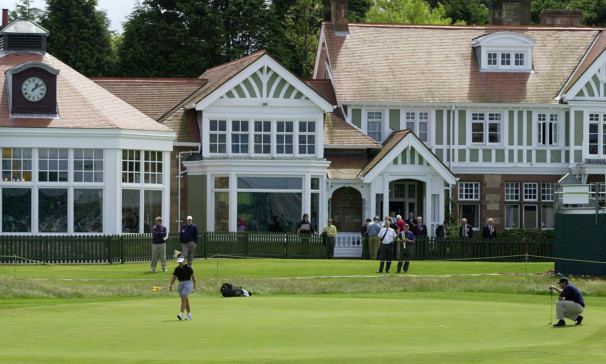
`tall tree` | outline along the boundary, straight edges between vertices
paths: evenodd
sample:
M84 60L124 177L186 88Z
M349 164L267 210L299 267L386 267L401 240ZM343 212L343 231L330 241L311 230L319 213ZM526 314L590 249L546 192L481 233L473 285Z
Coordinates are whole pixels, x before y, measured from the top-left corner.
M436 8L431 9L428 3L422 0L376 0L366 15L366 21L373 23L387 23L410 24L451 24L451 19L446 18L444 7L440 3Z
M20 19L24 19L29 20L36 23L40 23L40 19L41 20L44 13L42 9L32 6L34 0L22 0L16 4L14 10L10 12L10 19L15 20Z
M315 56L317 51L320 25L325 15L325 8L322 0L299 0L287 11L285 19L285 35L293 50L294 57L299 61L295 66L293 71L302 77L307 78L311 77L315 61Z
M490 19L489 12L490 0L427 0L431 7L436 9L441 3L444 7L445 13L445 17L450 18L454 24L484 25L489 23Z
M49 31L50 35L47 41L47 51L86 76L107 76L112 75L114 66L111 43L111 35L109 29L109 21L105 12L100 10L96 10L97 0L47 0L47 9L44 17L41 21L41 25Z

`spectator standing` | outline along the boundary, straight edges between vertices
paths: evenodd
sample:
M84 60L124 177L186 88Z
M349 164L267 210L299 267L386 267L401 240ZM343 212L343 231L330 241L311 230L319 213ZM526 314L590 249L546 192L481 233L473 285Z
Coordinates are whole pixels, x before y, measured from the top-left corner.
M369 250L370 260L374 260L378 259L378 255L380 247L379 233L381 229L380 222L380 218L377 216L374 217L374 222L368 225L369 246Z
M497 234L496 229L494 226L494 221L491 217L487 220L487 224L483 229L482 233L483 239L489 239L487 240L497 239Z
M400 273L404 261L405 261L404 266L403 272L407 273L409 268L410 260L414 253L414 249L415 237L413 233L409 229L408 224L405 224L402 232L398 235L397 240L398 245L400 245L400 253L398 257L397 273Z
M444 219L443 223L436 228L435 235L436 239L446 239L447 237L447 229L448 221Z
M417 240L422 239L426 239L428 235L427 229L426 225L422 223L423 219L420 215L418 218L417 216L417 223L414 229L412 230Z
M380 258L380 265L379 269L376 273L383 273L383 269L385 266L385 272L388 273L393 259L393 248L394 242L397 236L395 232L390 226L390 221L386 221L384 227L380 230L379 234L379 238L381 243Z
M326 226L324 226L322 230L322 234L325 240L326 258L330 259L334 258L334 254L335 242L337 234L337 228L333 224L333 219L329 218Z
M297 232L301 234L315 234L315 231L312 225L309 220L309 216L308 214L304 214L301 223L300 221L297 228Z
M186 223L181 228L180 235L180 239L183 255L186 259L187 265L192 266L195 252L198 240L198 230L197 225L193 224L193 220L192 216L187 216Z
M580 325L583 320L583 316L579 315L584 311L585 305L584 299L579 289L569 283L568 279L565 277L561 277L558 283L560 289L553 285L547 287L551 290L555 290L559 293L558 300L556 303L556 317L560 320L552 326L559 327L566 325L564 318L566 318L575 321L575 325Z
M472 239L473 235L473 229L471 225L467 224L467 219L463 218L461 221L461 225L459 233L460 238L465 239Z
M361 229L362 254L361 258L364 260L368 260L370 255L369 254L369 241L368 230L368 226L372 221L368 218L364 224L362 224Z
M155 217L155 224L152 230L152 249L151 272L155 272L157 264L157 260L160 259L163 271L167 273L166 262L166 245L165 240L167 236L167 231L166 227L162 225L162 217Z
M397 215L396 218L396 224L398 228L398 231L403 231L404 227L404 226L406 223L402 218L402 216L401 215Z
M285 232L282 224L280 216L276 215L277 216L274 216L272 224L269 227L269 232L282 233L284 233Z
M411 212L409 212L409 216L407 220L405 221L409 226L410 231L413 231L416 224L416 219L414 218L414 214L411 210Z

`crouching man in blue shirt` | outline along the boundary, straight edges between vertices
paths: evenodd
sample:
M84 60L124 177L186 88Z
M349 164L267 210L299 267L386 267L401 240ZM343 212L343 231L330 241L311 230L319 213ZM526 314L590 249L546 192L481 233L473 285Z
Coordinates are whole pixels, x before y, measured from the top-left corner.
M562 277L558 282L559 288L553 285L547 287L551 290L555 290L560 293L556 305L556 316L559 321L552 326L561 327L566 325L564 318L566 318L575 321L575 325L580 325L583 320L583 316L579 315L584 311L585 306L584 299L580 291L576 287L569 283L568 279L566 277Z

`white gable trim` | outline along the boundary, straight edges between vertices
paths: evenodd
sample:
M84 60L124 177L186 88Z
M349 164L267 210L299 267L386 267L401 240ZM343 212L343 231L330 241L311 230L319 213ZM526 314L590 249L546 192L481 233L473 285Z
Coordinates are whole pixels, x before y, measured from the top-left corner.
M567 93L560 92L558 98L566 102L567 101L575 100L575 97L588 82L590 82L593 77L606 63L606 52L603 52L576 82L572 86ZM593 46L593 44L587 52L585 56L578 65L580 66ZM566 88L568 81L564 86L562 90ZM586 97L581 99L587 99ZM574 73L570 76L574 75Z
M280 77L289 83L321 109L325 112L330 112L335 108L331 104L319 95L312 89L287 70L284 67L267 55L263 55L261 58L251 64L211 93L203 99L195 103L195 109L201 111L205 109L245 80L250 77L260 69L264 67L268 67ZM260 106L272 100L264 97L265 98L257 99Z
M363 177L362 182L366 183L370 183L381 173L392 164L393 160L405 149L411 147L415 149L420 154L430 167L434 169L447 183L452 185L456 183L456 178L453 174L417 137L410 133L409 133L376 165Z
M513 47L522 46L534 46L535 41L530 38L518 33L504 31L502 32L497 32L482 36L474 39L472 43L474 47L481 46L515 46Z

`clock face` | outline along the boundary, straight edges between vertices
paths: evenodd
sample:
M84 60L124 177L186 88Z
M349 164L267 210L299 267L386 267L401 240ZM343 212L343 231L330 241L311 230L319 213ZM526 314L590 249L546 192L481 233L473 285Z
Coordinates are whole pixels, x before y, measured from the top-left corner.
M32 102L36 102L40 101L45 97L47 92L47 88L45 82L41 78L33 76L35 77L30 77L25 80L22 84L21 89L23 95L28 101Z

